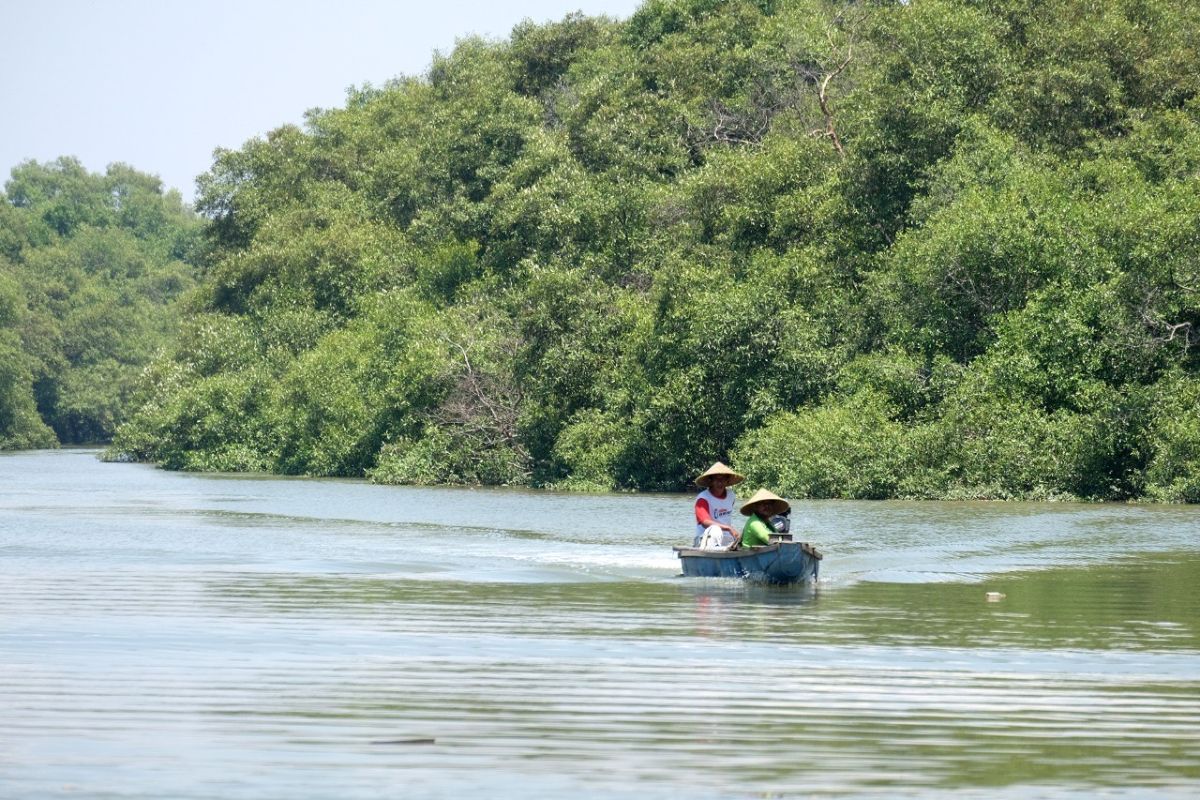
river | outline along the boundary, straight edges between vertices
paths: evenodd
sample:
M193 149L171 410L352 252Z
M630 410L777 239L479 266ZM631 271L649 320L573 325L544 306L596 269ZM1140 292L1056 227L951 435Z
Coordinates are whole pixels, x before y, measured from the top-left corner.
M1194 797L1200 794L1200 508L1173 506L1034 504L797 502L792 530L826 554L817 585L790 588L681 577L670 547L691 537L689 495L577 495L494 489L382 487L359 481L171 473L146 465L100 463L92 450L0 454L0 797L153 798L747 798L780 797L1111 798Z

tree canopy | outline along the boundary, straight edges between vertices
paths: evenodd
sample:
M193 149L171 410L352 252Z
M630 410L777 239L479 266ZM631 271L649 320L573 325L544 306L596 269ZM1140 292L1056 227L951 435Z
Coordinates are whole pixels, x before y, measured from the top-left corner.
M175 300L196 281L190 260L199 241L200 219L184 206L177 192L164 193L159 179L115 163L102 175L89 173L72 157L49 163L26 162L13 169L0 200L0 449L106 442L130 413L134 387L145 367L176 332Z
M133 418L118 431L113 450L176 468L364 476L391 482L520 484L580 489L679 489L714 459L729 459L756 483L792 497L940 497L1200 500L1200 95L1200 6L1155 0L923 0L907 3L800 0L649 0L627 21L571 15L550 24L521 23L506 41L464 39L420 76L351 90L345 104L218 155L200 184L203 274L171 349L147 369ZM14 174L6 215L40 202L26 233L57 263L86 274L92 255L129 246L134 230L94 222L127 206L49 199L36 178ZM125 343L92 336L65 352L95 371ZM106 322L51 314L76 331Z

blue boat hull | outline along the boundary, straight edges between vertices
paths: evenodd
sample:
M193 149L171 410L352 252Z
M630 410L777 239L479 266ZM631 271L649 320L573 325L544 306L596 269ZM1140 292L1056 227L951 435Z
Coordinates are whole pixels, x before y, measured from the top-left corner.
M762 547L741 549L733 551L713 551L688 548L675 548L681 563L684 577L718 577L741 578L769 583L784 584L813 580L817 580L821 554L805 542L778 542Z

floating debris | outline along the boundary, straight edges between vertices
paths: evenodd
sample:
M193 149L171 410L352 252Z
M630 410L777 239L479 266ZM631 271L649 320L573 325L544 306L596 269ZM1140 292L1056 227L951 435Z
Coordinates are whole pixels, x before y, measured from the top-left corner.
M989 602L997 602L1004 599L1006 596L1004 593L993 591L985 593L986 600Z

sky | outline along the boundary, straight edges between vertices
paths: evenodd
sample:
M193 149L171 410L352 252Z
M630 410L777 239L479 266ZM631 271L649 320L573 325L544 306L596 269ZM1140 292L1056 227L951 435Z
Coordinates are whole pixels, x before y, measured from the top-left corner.
M194 200L195 177L210 168L214 148L238 149L247 141L287 123L302 124L307 109L343 107L348 87L381 84L392 78L424 74L435 51L450 52L458 38L474 35L503 40L521 20L556 21L573 12L627 19L643 0L425 0L91 0L0 0L0 181L7 181L12 168L30 159L45 163L62 156L76 156L89 171L103 173L109 163L121 162L161 178L166 188L178 188L186 202Z

